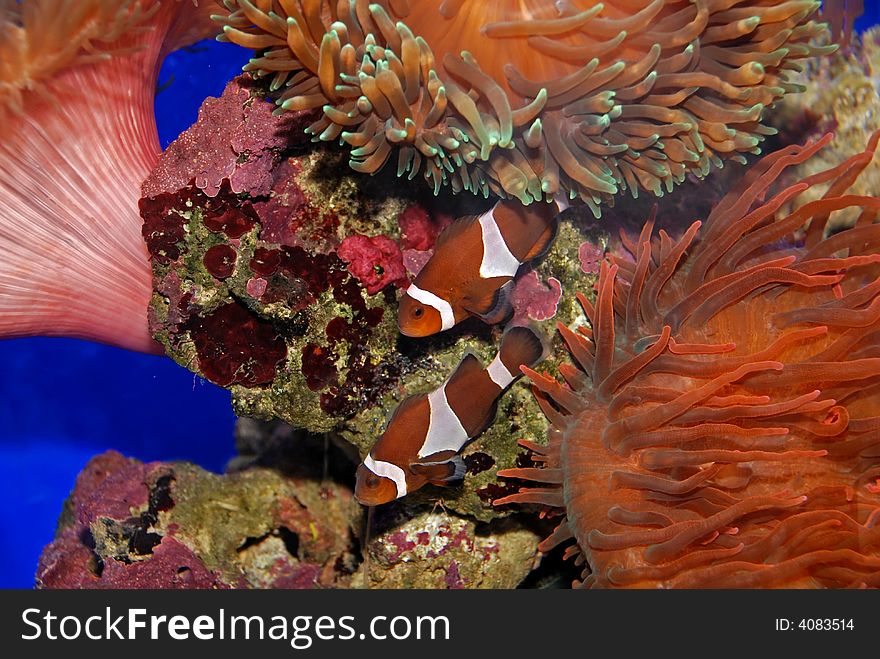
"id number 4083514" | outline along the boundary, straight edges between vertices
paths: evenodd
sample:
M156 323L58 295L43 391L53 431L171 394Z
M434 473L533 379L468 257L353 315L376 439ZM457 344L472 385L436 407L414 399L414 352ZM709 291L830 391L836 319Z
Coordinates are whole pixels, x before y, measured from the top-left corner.
M780 631L796 630L805 631L845 631L854 630L854 620L842 618L802 618L797 620L782 618L777 618L775 621L775 630Z

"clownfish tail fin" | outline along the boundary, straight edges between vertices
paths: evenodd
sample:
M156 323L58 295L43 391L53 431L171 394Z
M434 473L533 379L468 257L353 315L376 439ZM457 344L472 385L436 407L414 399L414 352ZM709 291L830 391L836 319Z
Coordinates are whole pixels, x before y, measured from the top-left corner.
M518 326L509 329L505 332L502 338L499 356L507 370L515 377L519 377L521 373L520 366L532 367L540 361L544 352L544 346L540 338L530 327Z
M443 480L452 481L463 479L467 471L467 467L462 456L460 455L455 455L449 462L451 469L449 475Z

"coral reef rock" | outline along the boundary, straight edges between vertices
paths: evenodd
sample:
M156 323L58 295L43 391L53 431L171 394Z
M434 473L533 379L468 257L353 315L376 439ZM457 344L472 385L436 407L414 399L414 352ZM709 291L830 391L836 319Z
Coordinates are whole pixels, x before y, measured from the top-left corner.
M39 588L294 588L343 587L349 585L358 561L356 543L349 529L359 512L349 489L334 483L258 468L221 476L184 463L141 463L111 451L93 458L79 476L60 523L56 538L43 552L36 575Z
M361 575L365 583L374 588L515 588L535 565L539 537L534 531L508 520L483 525L451 515L438 508L434 510L414 511L399 506L394 508L376 508L373 535L367 543L369 559L361 567Z
M205 101L198 122L169 147L144 187L140 207L155 280L149 327L171 357L204 378L231 390L235 411L242 416L280 420L311 432L330 432L354 445L363 457L380 435L390 412L407 396L437 388L468 350L487 363L494 356L501 330L473 321L440 336L417 340L401 337L396 324L397 292L430 256L439 233L456 216L487 209L490 202L469 197L436 199L419 185L405 186L388 171L371 178L348 171L340 152L304 141L301 129L309 113L273 115L263 87L244 76L230 82L221 98ZM494 477L498 468L515 467L523 452L515 445L518 437L539 441L546 435L546 422L524 384L518 384L502 399L497 423L465 451L471 467L463 485L447 489L429 488L420 501L431 503L441 495L447 508L484 521L510 513L492 507L492 499L510 489ZM569 317L577 306L569 292L591 286L597 275L583 273L577 250L588 239L601 254L608 237L602 233L563 220L554 248L517 279L516 318L551 336L557 314Z
M367 513L353 500L353 469L357 457L349 443L333 441L329 435L312 435L283 423L240 419L237 430L238 457L230 464L231 472L220 476L186 463L143 463L111 451L93 458L78 477L76 486L64 509L55 540L44 549L37 572L37 586L43 588L434 588L516 587L540 561L537 545L543 531L526 515L481 524L442 508L406 501L377 509L368 529ZM368 546L368 560L363 560L362 546Z

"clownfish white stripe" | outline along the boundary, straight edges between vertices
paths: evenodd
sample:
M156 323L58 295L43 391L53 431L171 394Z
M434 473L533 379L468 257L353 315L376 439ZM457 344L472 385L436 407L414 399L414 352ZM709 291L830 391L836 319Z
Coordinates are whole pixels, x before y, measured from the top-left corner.
M369 453L364 460L364 465L377 476L388 478L394 482L397 490L397 498L401 498L407 494L407 488L405 474L401 468L389 462L374 459Z
M418 301L437 310L441 318L441 331L447 330L455 325L455 318L453 309L449 302L430 292L417 287L414 283L409 286L406 292L409 296Z
M460 420L449 404L445 392L446 384L445 384L429 394L428 399L430 412L429 425L425 440L417 455L421 458L443 451L449 450L458 451L469 439L468 434L462 425Z
M486 371L492 381L502 389L504 389L512 383L516 378L507 368L503 363L499 352L487 368Z
M485 279L504 276L514 277L521 264L510 251L501 233L493 214L494 208L478 218L482 232L483 254L479 272L480 276Z

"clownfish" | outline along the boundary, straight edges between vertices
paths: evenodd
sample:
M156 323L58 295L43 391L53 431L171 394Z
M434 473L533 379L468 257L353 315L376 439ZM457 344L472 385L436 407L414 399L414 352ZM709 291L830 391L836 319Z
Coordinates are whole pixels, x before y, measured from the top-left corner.
M558 227L557 214L568 205L564 202L536 203L525 206L514 200L500 201L484 215L462 217L445 229L438 238L433 255L399 300L398 326L401 333L413 337L423 337L447 330L470 316L477 316L490 325L502 322L513 311L509 299L513 279L521 265L543 255L552 244Z
M542 356L543 346L537 335L528 327L514 327L504 334L499 352L485 370L473 354L466 355L449 378L433 392L408 397L397 407L385 430L356 471L355 497L360 503L370 506L386 503L419 489L428 482L439 485L465 477L466 467L460 452L471 441L492 424L496 414L498 400L507 388L521 376L520 365L534 366Z

